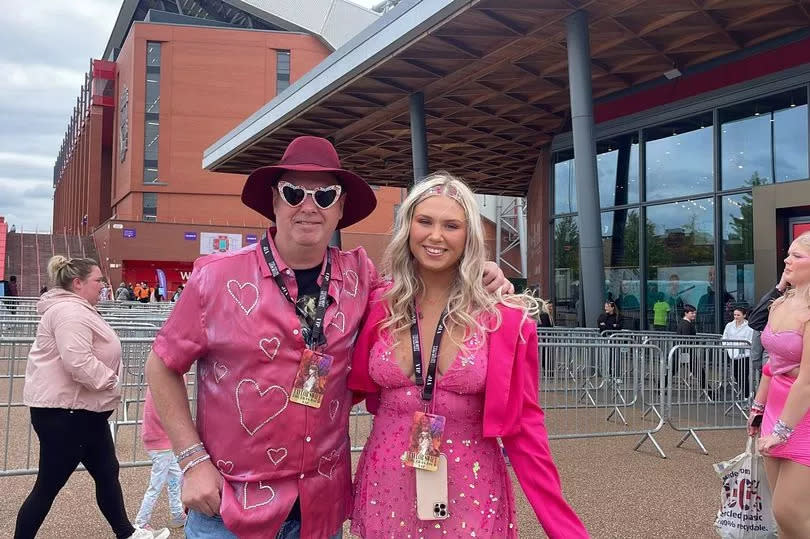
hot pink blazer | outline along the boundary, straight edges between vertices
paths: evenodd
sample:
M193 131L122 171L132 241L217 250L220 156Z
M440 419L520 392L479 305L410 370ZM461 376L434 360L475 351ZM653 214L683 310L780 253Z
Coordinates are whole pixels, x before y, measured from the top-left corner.
M503 320L500 328L488 335L489 349L483 425L483 435L487 437L500 437L523 490L546 533L552 539L577 539L590 537L584 525L563 497L559 475L550 452L543 412L538 403L539 372L536 324L532 319L523 320L523 314L520 310L498 305ZM348 385L355 394L356 403L365 398L367 409L374 414L378 407L380 389L369 375L369 353L377 337L377 327L386 317L387 309L382 296L386 288L379 288L372 293L365 319L355 345Z

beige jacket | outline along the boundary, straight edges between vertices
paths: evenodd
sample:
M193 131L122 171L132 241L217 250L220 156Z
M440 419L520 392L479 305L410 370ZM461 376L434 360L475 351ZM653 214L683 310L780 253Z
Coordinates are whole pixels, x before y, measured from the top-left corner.
M31 407L81 409L99 412L114 410L119 403L121 394L118 381L122 371L122 352L120 342L115 332L86 300L71 292L57 288L45 293L36 305L40 318L36 338L28 356L23 397L24 403Z

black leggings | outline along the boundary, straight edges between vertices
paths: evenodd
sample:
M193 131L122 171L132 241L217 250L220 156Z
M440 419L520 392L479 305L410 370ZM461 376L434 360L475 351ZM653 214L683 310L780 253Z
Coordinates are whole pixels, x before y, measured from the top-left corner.
M56 497L80 462L83 464L95 482L97 504L118 538L128 538L135 531L127 516L119 476L119 466L108 422L111 412L92 412L84 410L70 410L54 408L30 408L31 421L40 443L39 470L34 487L18 512L14 539L34 539Z

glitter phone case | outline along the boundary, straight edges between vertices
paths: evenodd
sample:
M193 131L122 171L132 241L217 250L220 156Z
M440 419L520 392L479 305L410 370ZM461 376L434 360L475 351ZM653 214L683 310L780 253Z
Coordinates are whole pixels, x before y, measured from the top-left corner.
M428 471L415 468L416 479L417 515L419 519L428 521L437 520L443 520L449 517L448 497L447 458L445 454L439 454L437 471Z

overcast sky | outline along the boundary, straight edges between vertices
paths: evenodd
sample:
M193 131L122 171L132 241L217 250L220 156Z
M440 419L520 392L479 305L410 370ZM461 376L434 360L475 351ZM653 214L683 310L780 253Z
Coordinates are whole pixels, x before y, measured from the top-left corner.
M4 9L0 15L0 107L0 215L19 229L49 231L52 223L53 167L74 106L89 67L90 58L100 58L123 0L25 0L14 5L14 9ZM368 8L379 0L351 0Z

